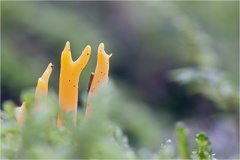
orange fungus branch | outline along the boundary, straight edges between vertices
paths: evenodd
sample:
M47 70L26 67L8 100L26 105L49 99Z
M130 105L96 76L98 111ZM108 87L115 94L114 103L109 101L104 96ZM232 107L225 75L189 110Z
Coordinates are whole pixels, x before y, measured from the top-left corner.
M59 96L60 114L58 117L58 126L62 126L62 121L61 114L64 113L73 112L74 116L73 122L75 126L76 124L77 105L78 97L78 88L79 78L82 71L88 62L90 55L91 51L91 47L89 45L85 47L80 57L75 61L72 60L70 47L70 43L69 40L66 44L61 56L61 68L60 72L59 89Z
M97 93L99 89L99 87L107 83L108 81L109 63L109 59L112 55L113 54L108 55L105 51L104 49L104 45L105 44L101 43L98 48L97 64L96 66L95 73L91 75L91 76L88 94L88 99L85 116L87 116L87 118L90 114L90 110L89 99Z

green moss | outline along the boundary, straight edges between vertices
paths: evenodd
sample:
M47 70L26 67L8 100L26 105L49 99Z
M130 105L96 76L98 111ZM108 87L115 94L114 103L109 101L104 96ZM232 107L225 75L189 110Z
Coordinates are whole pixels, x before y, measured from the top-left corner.
M176 158L189 159L194 156L200 159L211 158L211 153L208 148L211 143L205 134L199 133L196 137L196 148L193 152L193 155L190 154L188 143L188 129L181 123L177 124L176 130L177 138L177 148L171 139L165 140L160 137L163 128L158 128L148 111L142 107L137 103L131 102L118 91L111 81L108 86L105 86L100 92L101 94L92 101L92 111L90 119L83 119L84 110L78 109L77 125L75 128L69 120L72 115L68 114L64 115L65 122L63 128L59 129L56 124L58 112L58 106L55 94L50 92L49 98L42 101L43 109L36 111L30 107L24 118L24 123L21 127L17 124L14 115L14 104L11 102L4 103L4 112L0 114L3 119L2 123L1 138L2 157L7 159L16 158L27 159L25 158L38 159L48 158L81 159L104 159L108 158L113 159L121 158L126 159L140 159L144 158L171 159ZM34 107L34 93L31 91L25 91L22 95L22 100L26 101L27 105ZM139 115L143 118L140 124L136 123ZM122 106L126 106L132 109L129 110ZM155 143L159 145L149 145ZM130 140L134 137L134 141Z

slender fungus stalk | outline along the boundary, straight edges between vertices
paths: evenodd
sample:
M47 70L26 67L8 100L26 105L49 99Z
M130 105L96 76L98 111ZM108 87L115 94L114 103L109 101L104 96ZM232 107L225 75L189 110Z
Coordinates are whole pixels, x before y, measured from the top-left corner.
M35 97L37 101L36 104L36 109L42 108L38 100L41 98L43 98L47 97L48 91L48 84L49 78L52 72L53 68L52 62L51 64L50 62L47 68L43 74L38 80L38 81L35 93ZM27 111L26 106L26 102L23 102L21 106L16 108L16 119L19 125L22 125L23 123L24 115L26 112Z
M89 45L85 47L80 57L75 61L72 60L70 47L70 43L71 42L67 41L64 49L61 56L61 68L60 72L59 91L59 97L60 113L58 117L58 121L57 123L60 128L62 125L62 118L61 113L66 113L73 112L74 116L73 122L75 126L76 124L77 105L78 97L78 89L79 77L82 71L88 62L90 56L91 48Z
M35 93L35 97L38 98L43 98L47 97L48 93L48 84L49 78L52 72L53 68L52 62L51 64L50 62L47 68L43 74L38 80L38 81Z
M48 93L48 84L49 78L51 74L54 67L51 62L50 64L49 62L49 64L42 76L38 79L37 88L36 86L35 95L36 103L35 107L36 109L40 109L42 107L41 102L41 100L47 97Z
M91 81L89 84L88 99L85 116L88 117L90 114L90 110L89 99L93 96L98 92L100 86L106 84L108 81L109 63L109 59L112 55L113 54L108 55L105 51L104 49L104 45L105 44L101 43L98 48L98 52L97 63L94 75L92 72L90 80Z
M23 124L23 121L24 115L26 111L26 104L24 101L21 106L16 108L15 111L16 112L15 116L18 124L21 125Z

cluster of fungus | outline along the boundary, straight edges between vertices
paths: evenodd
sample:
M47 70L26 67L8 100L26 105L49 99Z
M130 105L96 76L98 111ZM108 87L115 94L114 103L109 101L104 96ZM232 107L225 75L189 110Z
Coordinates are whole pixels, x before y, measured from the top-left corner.
M87 64L90 57L91 51L91 46L87 45L80 56L76 61L73 61L71 55L70 43L68 40L62 52L61 59L61 63L59 85L59 104L60 110L59 114L57 118L57 124L60 128L62 125L62 113L67 113L71 112L75 115L73 117L73 121L74 127L76 124L77 109L78 95L78 90L79 78L83 69ZM89 104L89 99L95 95L98 91L100 86L106 84L108 80L109 64L109 58L113 55L111 54L109 55L105 52L103 43L101 43L98 48L97 63L95 71L91 73L90 81L88 88L88 100L86 106L85 117L89 117L91 112L91 107ZM38 80L37 86L35 92L35 98L36 102L34 108L35 109L41 109L41 103L39 103L41 99L47 97L48 93L48 82L51 74L54 67L50 62L48 66L43 74ZM24 101L21 106L16 108L16 119L19 125L22 125L24 121L24 115L27 111L26 104Z

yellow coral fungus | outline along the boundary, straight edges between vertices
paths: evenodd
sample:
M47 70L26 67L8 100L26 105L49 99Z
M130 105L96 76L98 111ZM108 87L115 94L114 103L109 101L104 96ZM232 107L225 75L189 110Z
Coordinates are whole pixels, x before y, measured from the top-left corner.
M57 120L57 124L60 128L62 126L63 114L68 113L73 113L73 117L72 121L75 127L76 123L77 108L78 96L78 88L79 78L83 69L87 64L90 57L91 51L91 47L88 45L86 46L81 55L76 61L73 61L71 56L70 43L71 42L67 41L61 55L61 65L59 83L59 102L60 112ZM109 65L109 58L113 55L111 54L109 55L105 52L103 43L101 43L98 48L97 63L95 73L91 74L91 78L89 83L88 92L88 99L85 116L89 116L90 112L90 108L91 108L89 103L91 98L96 94L101 86L107 83L108 79ZM41 109L41 99L47 97L48 93L48 81L53 69L52 63L49 63L48 67L43 74L38 80L38 81L35 93L35 100L36 98L34 109ZM16 108L16 117L18 124L22 124L24 119L24 115L27 110L25 101L21 107Z
M36 98L39 97L46 97L48 93L48 84L49 78L52 72L53 68L52 62L51 64L50 62L47 68L43 74L38 80L38 81L35 93Z
M90 55L91 51L91 47L88 45L83 51L80 57L75 61L72 60L70 46L70 42L66 42L66 44L61 56L61 68L60 72L59 91L59 98L60 112L63 113L72 112L74 113L74 117L73 122L75 126L76 124L77 102L78 100L78 89L79 77L82 71L88 62ZM58 118L58 126L62 126L61 113Z
M96 94L99 89L99 87L107 83L108 81L109 63L109 59L112 55L113 54L108 55L105 51L104 49L104 45L105 44L101 43L98 48L97 64L96 67L94 74L91 75L94 76L90 80L88 95L88 100L86 110L85 116L89 116L90 112L90 110L89 99Z
M18 124L20 125L24 124L23 123L24 114L26 113L26 104L24 101L21 106L16 108L15 111L15 116Z
M38 101L38 99L47 97L48 91L48 84L49 78L52 72L53 66L50 62L47 68L43 74L38 80L38 81L35 93L35 97ZM21 125L23 124L24 114L25 114L27 110L26 108L26 104L24 101L21 106L16 108L16 119L19 125ZM39 109L41 105L40 106L39 102L36 102L36 104L37 105L34 107Z

